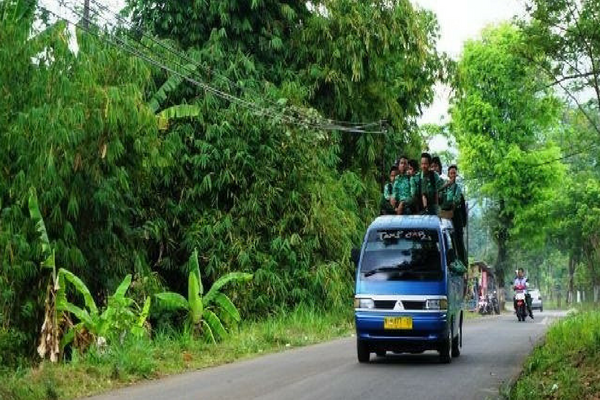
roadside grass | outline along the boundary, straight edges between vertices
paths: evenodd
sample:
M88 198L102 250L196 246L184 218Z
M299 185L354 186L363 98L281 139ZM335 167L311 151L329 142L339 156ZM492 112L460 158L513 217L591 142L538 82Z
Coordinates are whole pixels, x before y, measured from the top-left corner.
M557 399L596 400L600 398L600 311L596 306L596 310L577 311L551 326L546 336L544 343L537 347L526 361L521 375L515 384L504 394L504 398L512 400Z
M96 394L147 379L155 379L174 374L223 364L260 355L303 346L349 335L353 332L352 309L325 313L305 307L300 307L290 313L259 322L246 322L219 344L211 345L191 338L184 333L166 332L157 333L152 339L146 338L125 341L122 346L103 349L93 348L84 355L74 354L70 362L58 364L44 362L34 368L25 368L15 371L0 372L0 400L43 400L68 399Z

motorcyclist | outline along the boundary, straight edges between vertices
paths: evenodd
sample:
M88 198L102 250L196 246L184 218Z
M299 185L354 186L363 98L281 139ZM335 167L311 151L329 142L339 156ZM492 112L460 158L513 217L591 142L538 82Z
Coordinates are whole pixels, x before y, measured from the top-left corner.
M518 268L517 272L517 276L514 281L513 285L513 289L517 289L519 286L524 288L525 297L527 309L530 317L534 319L531 307L531 297L527 290L528 285L528 278L525 277L523 268ZM514 308L516 312L517 307L516 302L516 298L514 301Z

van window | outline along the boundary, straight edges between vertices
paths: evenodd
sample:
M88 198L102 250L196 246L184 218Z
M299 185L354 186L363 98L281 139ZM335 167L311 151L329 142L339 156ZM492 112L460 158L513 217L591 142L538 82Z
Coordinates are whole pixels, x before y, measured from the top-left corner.
M448 250L448 255L452 255L453 259L456 260L457 258L456 250L455 245L455 241L454 236L452 231L446 230L448 231L444 231L445 243Z
M440 248L438 233L434 230L406 229L398 230L384 230L371 232L368 236L361 264L360 279L371 280L382 280L437 281L444 279L441 265Z

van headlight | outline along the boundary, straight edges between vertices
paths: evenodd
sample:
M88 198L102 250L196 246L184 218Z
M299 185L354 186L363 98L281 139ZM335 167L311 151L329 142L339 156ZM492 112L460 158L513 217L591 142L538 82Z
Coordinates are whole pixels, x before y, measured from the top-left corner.
M431 310L447 310L448 304L447 299L443 298L444 299L428 299L426 302L426 309Z
M367 298L355 298L354 301L354 306L355 308L364 309L373 309L375 305L373 299Z

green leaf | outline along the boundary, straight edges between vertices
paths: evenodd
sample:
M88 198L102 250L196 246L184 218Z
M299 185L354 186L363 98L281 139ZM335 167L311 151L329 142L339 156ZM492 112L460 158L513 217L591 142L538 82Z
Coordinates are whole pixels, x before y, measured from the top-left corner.
M66 310L67 299L66 298L66 284L65 279L63 274L59 272L57 280L58 286L58 290L57 290L55 303L58 311L62 311Z
M36 225L36 230L38 231L40 240L42 244L42 250L43 254L47 257L46 261L41 265L52 268L54 265L54 260L49 260L52 255L51 248L46 228L39 206L36 192L34 188L30 188L30 192L28 204L30 215Z
M63 268L59 269L59 278L62 274L66 280L70 282L83 297L84 299L85 305L92 315L98 314L98 309L89 290L80 278L75 275L71 272Z
M177 293L171 292L164 292L155 295L160 300L162 305L169 310L178 310L183 309L188 310L189 306L188 301L181 295Z
M137 322L137 326L142 327L145 323L149 314L151 305L151 297L147 297L145 301L144 306L141 313L138 318Z
M125 294L129 288L130 285L132 280L132 275L128 274L123 280L115 292L113 296L116 298L123 299L125 296Z
M69 302L68 301L65 305L64 311L70 312L71 313L82 322L91 330L94 330L95 325L91 316L86 310L79 307Z
M55 250L53 249L52 248L51 253L47 258L42 264L42 268L43 267L49 268L55 270L56 265L55 260Z
M227 336L227 332L224 327L221 321L215 313L209 310L204 310L203 318L207 323L210 327L212 332L215 336L215 337L220 339Z
M203 332L204 335L207 341L211 343L215 344L216 342L215 336L209 324L204 320L202 320Z
M74 340L75 334L76 329L77 325L70 329L65 333L61 339L60 344L60 348L63 349Z
M188 64L184 66L186 71L182 74L174 74L169 77L158 90L149 101L149 105L153 112L157 112L163 102L167 99L169 94L178 88L180 84L184 81L184 77L189 77L197 68L197 66L193 64Z
M190 271L188 281L188 301L190 309L190 317L194 325L200 323L201 318L203 313L203 303L202 298L199 294L200 287L199 285L197 276L194 271Z
M204 298L205 305L210 304L214 299L220 289L228 283L234 281L249 281L253 278L253 274L238 272L234 272L225 275L219 278L212 286Z
M191 256L189 257L188 262L188 266L190 273L194 273L197 277L198 283L199 288L197 293L200 295L204 294L203 293L203 287L200 274L200 271L198 259L198 252L195 248Z
M165 120L188 118L200 116L201 108L195 105L181 104L179 105L172 106L163 110L156 115L160 118L167 119Z
M234 320L237 322L241 322L241 317L238 310L230 299L225 294L221 293L217 293L214 299L214 303L216 304Z

